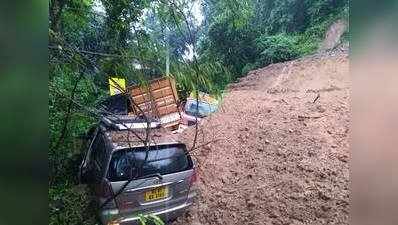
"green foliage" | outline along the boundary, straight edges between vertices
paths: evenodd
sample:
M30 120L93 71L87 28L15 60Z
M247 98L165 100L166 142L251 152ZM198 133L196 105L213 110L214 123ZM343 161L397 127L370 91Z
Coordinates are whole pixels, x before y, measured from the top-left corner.
M286 61L299 57L300 53L297 47L298 38L294 36L289 36L285 34L278 34L271 36L261 36L256 39L256 44L258 49L260 53L260 62L264 65L268 65L274 63Z
M91 225L96 223L96 220L94 216L95 212L94 213L95 208L92 203L93 203L88 191L85 187L81 186L77 186L69 184L63 184L65 185L60 185L55 188L53 187L49 189L49 225L68 224L84 224Z
M177 86L177 90L181 98L183 99L187 98L189 94L193 91L197 89L214 95L220 95L225 88L227 84L231 82L231 76L227 70L219 63L215 62L203 62L196 65L188 64L177 64L173 66L172 70L172 74L176 80Z
M299 0L265 0L261 1L255 1L256 18L253 19L253 23L255 23L261 31L261 32L270 34L300 32L304 30L308 22L308 18L306 16L307 1Z
M246 64L242 69L241 75L242 73L242 75L246 75L249 72L261 66L257 65L259 64L253 63L250 63Z
M227 1L220 1L214 5L216 9L220 11L220 12L214 20L222 23L227 22L223 24L226 25L230 28L236 29L240 29L247 25L249 21L253 15L253 6L251 0L231 0Z
M221 63L229 69L235 78L239 75L244 65L248 62L252 62L255 60L257 52L256 51L256 47L254 41L257 34L251 28L247 26L236 29L232 26L229 26L227 22L219 22L221 23L216 23L210 26L208 34L209 41L205 47L207 48L203 53L208 55L206 57L214 59L214 58L218 59Z
M339 18L348 21L348 0L253 0L239 4L234 0L223 0L219 1L205 0L205 22L203 26L205 30L205 38L200 42L201 54L202 58L209 61L216 59L231 73L233 80L245 74L250 70L273 63L292 59L315 52L323 38L328 27ZM242 21L236 26L235 19L239 17Z
M140 224L143 225L151 224L158 225L165 225L165 224L158 216L151 214L146 215L140 214L138 215Z
M74 87L74 80L78 78L75 73L66 67L58 67L54 70L58 73L51 79L51 84L49 94L49 127L50 147L49 151L50 169L50 184L54 183L64 183L70 173L76 176L77 172L76 167L72 164L77 162L76 156L80 153L79 142L77 138L79 135L85 133L86 129L94 122L93 118L89 117L83 112L76 109L73 104L69 114L68 111L70 100L68 98ZM85 82L79 82L75 90L77 94L75 95L74 99L86 105L92 105L95 100L90 93L91 87L87 81ZM56 146L60 138L64 128L67 115L69 118L66 128L68 133L63 139L62 145ZM61 97L59 93L67 93L65 97ZM54 91L56 87L57 92Z

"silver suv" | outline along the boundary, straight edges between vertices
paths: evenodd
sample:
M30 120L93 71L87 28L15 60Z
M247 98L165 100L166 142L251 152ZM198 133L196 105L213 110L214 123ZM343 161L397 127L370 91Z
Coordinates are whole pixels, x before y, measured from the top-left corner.
M145 129L136 129L133 135L130 131L113 130L101 125L89 136L88 149L80 168L79 175L80 181L89 185L92 189L99 207L99 218L103 224L138 224L139 216L151 214L159 217L165 222L172 220L183 214L186 208L191 205L196 194L193 184L196 180L196 174L193 162L184 144L174 140L158 130L151 130L148 144L144 144L141 138L145 138Z

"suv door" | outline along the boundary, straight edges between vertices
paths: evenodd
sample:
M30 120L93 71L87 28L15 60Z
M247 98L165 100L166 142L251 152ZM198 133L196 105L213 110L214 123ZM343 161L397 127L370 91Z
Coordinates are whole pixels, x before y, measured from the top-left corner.
M106 155L106 147L104 138L102 133L98 133L98 134L95 139L92 146L92 150L90 160L90 166L92 173L93 179L93 183L92 183L95 195L99 196L103 195L103 189L104 175L106 167L107 156Z
M91 162L93 147L94 142L97 138L99 132L98 128L88 133L88 140L85 147L87 148L86 153L80 166L78 177L79 182L82 183L86 184L91 183L92 179Z

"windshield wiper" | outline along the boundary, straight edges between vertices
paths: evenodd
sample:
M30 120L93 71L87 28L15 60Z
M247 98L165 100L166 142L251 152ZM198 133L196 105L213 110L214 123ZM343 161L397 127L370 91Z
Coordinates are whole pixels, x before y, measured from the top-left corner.
M163 176L159 173L153 173L155 174L151 174L139 177L132 177L127 181L124 184L120 190L111 197L106 200L100 207L101 209L104 206L113 199L114 199L123 192L128 185L129 184L134 180L137 179L144 179L149 178L156 177L160 180L164 179L163 178Z
M139 177L132 176L131 172L130 175L130 177L122 186L119 190L118 192L114 193L112 197L109 198L99 207L102 208L108 203L114 199L116 199L117 196L121 194L132 181L139 178L142 179L153 177L157 177L160 180L164 179L163 178L161 174L159 173L150 174L145 176ZM143 167L143 166L147 159L148 155L148 151L147 150L145 160L141 166L141 170ZM130 168L132 167L131 158L130 154L129 156L129 160ZM135 157L134 158L135 160Z
M163 176L159 173L152 173L154 174L150 174L143 176L137 177L134 179L142 179L156 177L160 180L164 179L163 178Z

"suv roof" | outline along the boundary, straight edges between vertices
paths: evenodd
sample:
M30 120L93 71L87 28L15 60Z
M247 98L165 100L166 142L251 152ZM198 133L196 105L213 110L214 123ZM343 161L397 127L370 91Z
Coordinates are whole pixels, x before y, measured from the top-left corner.
M110 128L118 130L139 129L143 129L148 127L148 125L152 128L158 128L162 125L161 124L159 120L153 118L147 117L147 121L144 117L141 116L127 115L110 115L106 116L101 117L101 123L106 126Z
M102 132L106 135L104 135L108 140L111 144L114 150L112 151L126 148L139 147L145 146L145 142L147 134L147 129L137 129L121 130L111 129L105 126L100 125ZM169 131L164 128L151 128L149 132L148 141L150 146L156 145L160 145L173 144L182 143L178 139L178 134L173 134Z
M147 124L144 118L133 116L103 116L100 120L99 124L99 128L101 132L107 140L107 141L112 147L112 151L126 148L139 147L145 146L147 135ZM173 134L165 128L158 125L157 121L151 118L148 118L150 125L149 135L147 140L150 146L158 145L162 145L182 143L178 139L178 134ZM93 128L88 132L90 133L94 132L95 127L91 127Z

